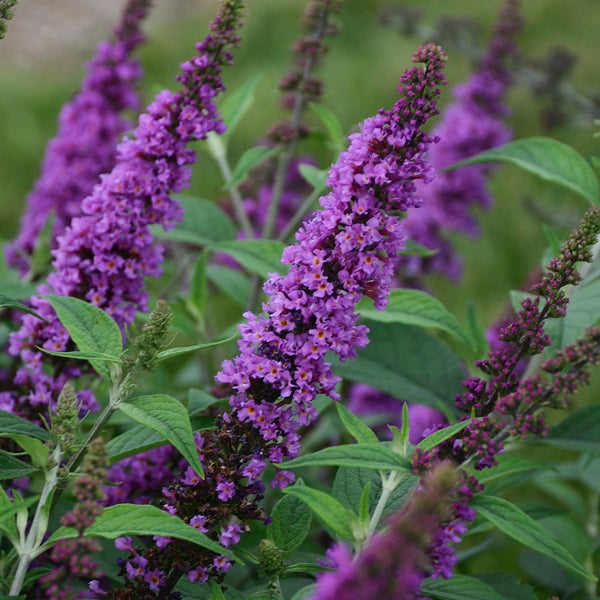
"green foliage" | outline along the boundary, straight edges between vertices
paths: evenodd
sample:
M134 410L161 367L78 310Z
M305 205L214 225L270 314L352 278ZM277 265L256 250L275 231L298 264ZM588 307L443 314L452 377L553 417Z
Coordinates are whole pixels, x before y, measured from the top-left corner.
M271 524L267 527L267 533L270 539L282 550L289 553L301 545L306 538L309 532L311 523L311 512L307 504L297 497L289 495L280 499L275 506L271 514L272 520Z
M92 537L99 537L112 540L122 536L131 535L171 537L187 541L234 559L234 555L229 550L218 544L196 529L184 523L181 519L166 512L154 506L129 504L119 504L105 509L92 525L85 530L85 534ZM60 527L45 544L45 548L50 548L60 539L68 539L77 537L78 533L74 528Z
M257 146L246 150L234 167L231 179L226 186L229 188L236 186L243 182L247 177L250 171L257 167L268 159L274 156L279 152L279 148L275 147L269 147Z
M534 137L512 141L503 146L487 150L468 159L453 164L448 170L457 168L461 166L489 162L504 162L514 164L546 181L550 181L569 189L584 198L591 204L598 204L600 197L598 180L590 164L572 147L550 138L542 137Z
M404 400L428 405L452 415L454 411L452 399L455 393L460 393L462 389L460 383L464 377L464 372L458 358L444 345L419 328L395 323L385 323L369 322L371 343L358 353L358 357L354 361L344 363L334 362L334 373L351 381L366 383Z
M0 410L0 437L16 434L27 436L43 441L47 441L52 439L52 435L47 431L26 420L16 416L4 410Z
M378 443L359 443L357 444L336 446L325 448L316 452L296 458L281 464L279 466L289 469L311 466L347 466L386 470L406 471L410 470L411 465L410 461L384 446Z
M466 420L443 428L427 436L417 444L416 448L424 450L429 450L435 448L448 439L458 433L468 425L471 423L471 420Z
M81 352L109 356L113 359L119 360L122 352L122 337L118 325L110 316L99 308L77 298L52 295L45 296L56 312L58 317ZM110 380L110 371L104 359L90 358L89 362L104 379Z
M354 536L353 531L353 523L357 516L351 511L343 506L340 502L325 492L304 486L295 485L284 489L284 494L296 497L306 504L328 528L343 539L352 540Z
M369 427L358 417L352 413L342 404L336 404L336 409L342 423L346 429L358 443L378 443L378 438L374 431Z
M484 598L487 600L509 600L509 598L500 594L490 585L474 577L457 574L449 579L428 579L423 582L422 588L422 592L435 600L481 600Z
M412 289L393 289L390 294L390 299L385 311L376 310L369 307L369 301L365 299L359 303L358 310L364 318L385 323L400 323L443 332L447 334L457 345L469 355L473 355L477 351L474 343L469 335L454 315L449 312L439 300L420 290Z
M586 569L565 549L563 545L549 536L546 529L515 505L501 498L481 494L475 497L472 503L478 514L490 521L505 534L519 542L551 558L574 573L587 579L596 580L594 576Z
M554 428L552 430L549 436L540 440L541 442L555 446L579 452L586 452L600 457L600 406L596 405L589 405L581 408L571 414Z
M277 240L232 240L213 244L210 248L213 252L223 252L238 262L246 269L251 272L264 277L273 272L284 273L288 270L286 265L281 264L281 255L284 247L283 243Z
M141 397L119 404L119 409L130 418L162 435L165 439L178 449L194 470L200 477L204 476L203 468L198 456L191 424L185 407L176 399L163 394L157 394Z

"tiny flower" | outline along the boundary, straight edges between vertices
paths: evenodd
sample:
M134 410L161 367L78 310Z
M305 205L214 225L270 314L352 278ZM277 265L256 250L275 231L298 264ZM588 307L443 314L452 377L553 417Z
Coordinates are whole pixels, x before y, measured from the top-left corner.
M216 489L218 493L218 498L223 501L227 501L231 499L235 494L235 486L232 482L228 481L222 481L216 485Z
M238 524L231 524L225 526L222 531L219 538L221 544L226 547L237 544L240 541L242 529Z

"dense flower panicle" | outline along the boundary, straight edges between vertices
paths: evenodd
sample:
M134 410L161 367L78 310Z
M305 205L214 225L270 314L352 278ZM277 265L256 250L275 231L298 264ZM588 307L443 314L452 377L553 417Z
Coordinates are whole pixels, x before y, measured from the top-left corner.
M265 488L260 478L268 463L297 455L299 447L298 427L311 422L315 412L311 402L318 392L336 396L334 389L336 381L324 356L330 349L346 360L367 343L366 330L356 325L355 305L365 293L375 297L378 307L384 307L393 268L392 261L403 240L398 216L388 216L385 210L403 210L418 204L413 178L431 178L430 169L424 157L432 138L420 130L430 116L436 115L435 102L444 79L441 72L445 58L440 48L429 44L414 55L414 62L425 62L425 68L413 67L402 76L400 90L402 96L391 111L381 111L363 124L362 131L352 136L349 149L330 170L329 184L333 192L321 199L323 208L301 227L296 244L286 249L283 261L291 265L288 276L272 275L264 287L269 299L264 305L265 315L246 314L247 322L241 326L240 356L225 363L217 379L234 391L230 398L232 411L217 418L217 430L203 432L196 440L206 477L202 481L190 466L180 478L163 490L166 499L164 508L222 543L236 544L248 520L263 517L258 504ZM166 577L161 598L168 597L177 578L173 573L183 573L190 581L205 582L209 577L219 581L231 564L227 558L177 540L158 538L155 546L144 551L129 548L131 568L124 564L123 575L134 569L123 587L107 593L110 599L151 598L144 576L158 569ZM282 488L293 482L293 474L281 469L270 484Z
M42 166L41 175L27 199L27 207L23 217L20 232L14 242L6 247L7 261L24 273L30 269L30 260L38 242L38 238L48 218L53 218L52 243L55 244L57 236L62 235L72 219L82 213L82 200L91 193L101 174L112 170L116 159L116 147L119 136L131 127L131 123L121 115L124 110L138 107L139 101L133 85L141 75L140 64L129 55L143 40L139 25L148 11L149 0L129 0L113 41L100 42L96 55L87 65L87 74L82 83L80 91L61 110L57 135L48 145Z
M73 509L65 514L61 519L61 524L66 527L72 527L77 530L79 538L59 540L53 548L50 557L55 566L50 572L40 577L39 583L44 592L46 598L53 600L70 600L76 596L69 582L70 578L81 578L87 581L104 576L98 565L92 558L93 554L103 551L97 540L83 536L84 530L93 524L102 511L100 503L104 498L102 490L108 464L105 447L102 440L98 438L91 442L83 464L83 474L77 478L74 484L74 494L77 501Z
M385 307L396 253L403 246L404 238L398 217L388 215L385 210L405 210L418 204L413 179L431 179L431 170L424 156L433 139L419 129L434 114L444 57L438 47L426 46L415 55L414 62L426 62L426 69L415 67L403 75L399 90L402 96L392 110L380 112L363 123L361 132L350 136L350 147L330 170L328 184L333 191L321 199L322 209L304 224L296 235L297 243L284 251L282 262L291 266L288 275L272 275L263 288L270 299L263 305L266 315L244 314L248 322L240 327L239 357L224 363L217 380L231 385L234 392L230 399L234 417L252 423L269 447L269 459L277 463L285 456L295 456L298 450L298 428L309 423L316 416L311 401L320 392L337 398L334 388L338 380L325 360L326 352L333 351L343 360L354 358L356 349L367 345L366 327L356 325L355 306L364 294L373 297L378 308Z
M372 600L376 598L386 598L397 600L415 600L419 595L421 583L431 568L431 558L426 552L436 533L439 522L448 518L450 497L455 493L456 477L451 466L439 466L423 480L423 488L415 495L406 511L395 514L389 519L383 531L373 536L366 547L353 559L351 551L339 543L328 552L329 565L338 570L319 575L316 591L310 596L312 600Z
M477 231L477 222L469 212L471 206L489 207L492 201L487 188L487 176L490 171L490 165L473 165L442 173L444 167L506 142L512 137L509 130L502 121L508 112L504 102L506 92L511 82L507 63L516 53L514 37L520 27L519 0L507 0L487 50L477 69L465 85L459 86L454 90L454 102L444 110L441 121L435 132L442 140L430 151L430 159L438 174L433 184L418 190L423 196L424 208L409 214L405 224L408 237L429 248L440 250L432 257L407 256L400 259L401 277L408 281L419 280L425 272L434 271L455 279L461 275L461 262L445 232L456 231L474 235Z
M80 297L107 311L122 327L131 322L138 310L147 310L148 297L144 285L144 277L159 275L163 249L156 244L148 226L155 224L170 228L182 217L181 207L169 194L182 190L188 183L196 153L185 147L189 142L205 138L211 130L221 134L225 128L215 105L215 97L224 89L220 67L232 63L232 56L228 49L240 40L236 34L240 1L225 2L219 18L212 24L212 33L197 46L198 54L182 65L182 73L176 77L183 89L177 92L162 90L142 116L132 137L124 138L118 147L116 164L111 172L102 176L100 182L82 204L83 216L75 218L62 236L58 237L58 246L54 251L54 270L48 278L48 285L39 286L38 292ZM63 373L53 379L42 370L42 354L33 349L38 346L53 350L65 350L70 339L46 299L32 298L31 305L48 323L27 315L22 320L22 328L11 336L10 353L21 356L25 366L20 369L15 384L26 386L28 392L17 400L15 409L20 410L22 404L42 408L51 403L56 387L61 388Z
M582 279L576 267L578 262L592 260L591 248L600 232L600 207L593 207L587 211L580 225L561 247L559 256L550 262L542 279L531 287L531 292L540 295L522 300L519 313L501 329L499 336L504 345L488 354L488 358L475 364L490 378L470 377L463 382L466 392L456 397L456 407L475 418L462 430L431 451L415 451L413 465L415 472L426 472L436 461L450 459L460 464L472 460L476 469L490 468L497 464L497 455L503 451L503 441L510 435L544 435L548 431L539 409L564 407L569 396L580 386L588 382L587 365L598 363L600 335L598 328L590 329L586 336L576 344L559 351L555 358L545 362L541 368L550 375L519 379L516 372L523 357L541 353L551 342L543 327L545 319L564 316L568 299L563 290L564 286L578 284ZM474 517L467 504L468 493L463 501L455 506L454 519L444 526L437 545L433 550L444 557L435 573L446 577L451 571L454 552L447 544L460 540L459 533L452 539L445 531L451 527L455 533L464 529L464 523ZM473 493L479 491L476 480L471 479L463 482Z

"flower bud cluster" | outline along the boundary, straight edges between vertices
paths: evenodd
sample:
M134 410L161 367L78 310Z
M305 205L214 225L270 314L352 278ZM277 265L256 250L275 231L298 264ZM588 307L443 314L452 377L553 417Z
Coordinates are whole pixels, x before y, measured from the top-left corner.
M91 442L83 463L83 474L77 478L74 484L74 494L77 501L73 509L62 517L61 522L62 526L75 528L78 533L78 538L58 540L49 556L55 566L51 571L39 579L40 586L45 590L46 598L53 600L69 600L75 597L75 593L67 581L77 577L86 580L102 578L103 573L92 558L94 554L103 551L100 544L96 539L83 537L84 530L93 524L102 511L101 502L104 498L102 486L106 477L106 471L108 464L105 447L102 440L98 438Z

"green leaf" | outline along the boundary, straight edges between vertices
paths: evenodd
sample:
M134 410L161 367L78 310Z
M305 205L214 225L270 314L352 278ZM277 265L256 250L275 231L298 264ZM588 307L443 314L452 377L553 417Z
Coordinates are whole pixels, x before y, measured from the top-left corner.
M585 452L596 456L600 456L600 405L589 405L581 408L574 412L552 429L550 435L545 438L541 438L539 442L579 452Z
M112 464L120 461L126 458L169 443L161 433L156 431L150 430L145 425L140 425L134 427L115 437L108 442L106 446L109 462Z
M191 388L188 392L188 412L191 417L201 413L214 404L225 401L221 398L216 398L207 392L201 389Z
M5 436L10 438L14 441L31 457L33 465L37 467L45 467L48 462L49 448L39 440L22 434L10 434Z
M296 485L283 489L283 493L289 495L294 496L305 502L314 513L322 520L325 525L342 538L349 540L353 539L352 524L356 516L338 501L328 494L324 492L305 486L300 486Z
M277 272L282 274L287 272L287 265L281 264L281 257L284 247L283 242L276 240L231 240L217 243L211 246L211 250L215 252L222 252L230 256L238 262L246 269L251 272L259 275L265 277L272 272Z
M343 467L338 469L333 483L333 495L344 506L353 511L359 511L363 489L370 482L369 503L368 507L370 515L372 514L381 495L382 487L381 477L376 471L369 469ZM384 519L395 511L401 511L409 502L419 483L419 477L407 473L399 484L391 494L386 505L382 518Z
M261 79L259 75L253 77L247 82L232 92L226 94L219 106L219 110L227 129L221 137L226 143L235 129L255 101L255 91L257 86Z
M0 480L7 480L27 476L35 472L37 469L29 464L16 458L7 452L0 450Z
M391 291L389 303L384 311L377 310L369 307L369 301L361 301L357 310L363 317L373 321L388 323L401 323L445 332L469 352L474 353L475 348L469 335L454 315L449 312L439 300L420 290L412 289L396 289Z
M119 360L122 350L122 338L120 330L115 321L106 313L97 307L77 298L52 295L43 296L48 300L56 312L58 317L81 352L96 352ZM91 366L104 378L110 381L110 371L104 360L95 360L90 360Z
M37 502L39 498L39 495L35 495L24 500L15 501L11 501L7 504L3 502L0 508L0 521L2 528L7 529L7 525L5 522L8 518L20 511L29 507ZM16 535L16 528L14 531Z
M230 188L237 185L246 179L250 171L261 164L265 161L279 152L279 147L269 147L257 146L249 149L244 152L233 169L232 176L226 187Z
M508 600L538 600L532 587L528 585L520 583L515 576L505 573L487 573L485 574L477 575L477 579L479 579L491 586L501 595Z
M456 574L449 579L437 578L439 579L427 579L422 582L421 588L422 594L437 600L509 600L501 595L490 585L474 577L464 575Z
M202 246L215 242L236 239L236 229L231 220L215 202L204 199L187 194L175 194L174 196L184 209L183 221L174 228L166 231L159 225L151 226L152 233L159 239L165 239Z
M326 189L326 182L329 171L320 169L312 165L305 163L299 163L298 169L304 180L312 186L316 190L320 191Z
M4 410L0 410L0 437L3 437L7 434L19 434L35 438L44 441L52 440L52 435L47 431L26 420L16 416Z
M378 443L378 439L376 434L361 419L355 415L340 403L336 403L336 407L339 417L347 431L352 435L357 442L361 443Z
M423 329L395 323L385 323L369 322L371 343L365 348L359 351L357 358L351 362L343 363L333 360L335 373L349 380L365 383L404 400L434 407L450 415L455 413L452 400L454 394L462 392L461 382L464 377L463 367L458 358L443 344L426 333Z
M295 564L288 566L284 574L288 575L298 573L316 573L329 572L335 569L333 569L326 567L313 563L295 563Z
M119 405L121 411L135 421L150 428L159 433L174 446L176 447L200 477L204 477L203 469L198 454L194 440L194 435L187 411L179 400L163 394L158 394L147 396L139 397Z
M210 550L218 554L222 554L234 558L231 552L179 518L151 505L120 504L106 508L91 526L84 531L86 535L108 539L115 539L122 536L133 535L171 537L187 541ZM60 527L51 537L43 547L51 547L57 540L77 537L78 533L74 528Z
M200 254L195 266L190 283L189 300L193 308L198 315L202 315L206 306L207 296L208 298L207 276L206 272L207 264L207 253L203 251Z
M246 274L239 270L220 265L210 264L207 268L207 276L211 283L232 300L241 306L245 308L250 292L250 286L248 278Z
M411 462L388 448L378 443L361 443L355 444L328 447L280 464L280 468L292 469L309 466L320 466L324 465L335 466L346 466L388 470L408 471L411 467Z
M498 465L492 469L488 469L483 471L477 471L476 475L480 482L484 484L488 493L496 494L501 490L509 486L514 487L521 483L529 481L532 477L553 469L550 464L534 461L517 456L512 456L509 454L500 454L498 457Z
M405 243L404 249L397 252L397 256L419 256L425 258L434 256L439 253L439 249L431 249L413 240L408 239Z
M514 164L546 181L550 181L569 189L586 199L592 205L598 203L599 189L598 181L590 164L572 147L550 138L542 137L532 137L511 142L501 146L487 150L470 158L453 164L444 170L452 170L462 166L490 162L502 162Z
M313 596L317 589L317 584L310 584L305 586L299 590L292 596L291 600L307 600Z
M317 117L323 125L335 149L339 151L344 149L346 146L346 137L344 134L341 123L336 115L322 104L313 102L309 104L309 108Z
M121 364L123 359L99 352L87 351L52 351L38 346L37 349L45 353L50 355L79 360L86 360L90 362L95 361L101 361Z
M596 580L562 545L549 536L546 529L515 505L501 498L481 494L476 496L472 501L472 505L476 510L478 514L491 522L501 531L510 537L536 551L548 556L571 571L587 579Z
M237 330L234 334L224 338L191 346L183 347L177 347L164 350L158 353L157 357L158 363L168 359L185 354L212 347L224 344L236 339L240 335Z
M0 293L0 309L5 308L21 311L34 316L40 319L45 322L48 321L34 311L29 307L23 304L17 300L4 295Z
M225 596L220 586L213 580L209 581L209 585L211 589L211 593L209 597L210 600L226 600Z
M307 536L309 532L311 523L311 511L303 501L296 497L288 495L279 500L273 509L272 514L272 522L267 528L267 535L280 549L289 552L300 546Z
M560 251L561 242L558 237L554 229L544 223L542 226L542 230L549 244L550 249L552 257L555 257L559 255Z
M477 312L475 303L472 300L467 303L466 312L466 324L468 332L473 342L475 351L475 355L479 358L486 356L489 350L489 344L486 335L486 331Z
M427 450L433 449L454 435L458 433L472 422L470 418L469 420L463 421L450 425L431 434L419 442L416 447L420 449Z

